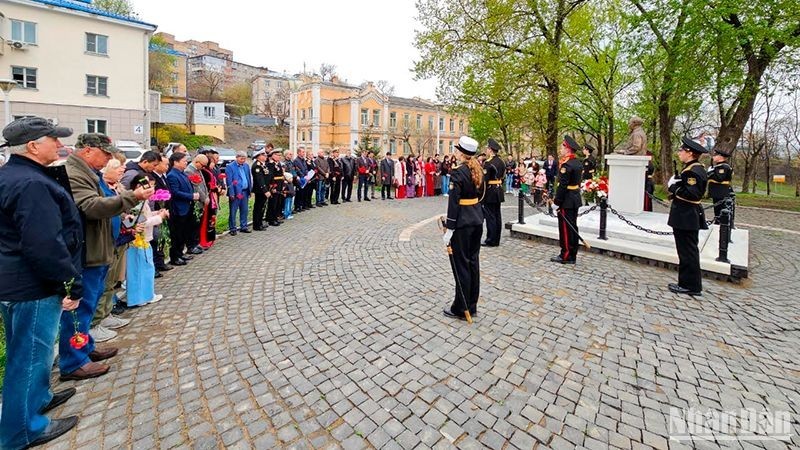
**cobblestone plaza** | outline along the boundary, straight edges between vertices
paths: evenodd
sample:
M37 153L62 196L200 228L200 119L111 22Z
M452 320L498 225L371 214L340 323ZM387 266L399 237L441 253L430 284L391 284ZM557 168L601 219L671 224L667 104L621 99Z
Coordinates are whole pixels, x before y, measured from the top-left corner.
M209 253L196 257L185 269L168 272L156 285L165 300L127 314L134 319L113 343L121 349L108 375L75 384L79 391L55 416L80 415L78 428L48 448L345 448L489 448L493 449L570 448L797 448L800 444L800 311L795 295L800 289L800 214L740 208L736 223L751 230L751 277L739 285L705 279L703 298L672 295L665 286L676 279L675 272L594 254L580 253L576 267L550 264L556 246L504 237L499 247L481 251L481 301L474 325L445 318L440 311L453 300L454 281L435 222L412 226L445 211L442 197L400 201L357 203L313 210L269 231L221 238ZM681 442L669 439L669 411L693 407L722 411L749 408L788 412L792 417L790 441L717 441ZM515 207L503 208L506 221L517 216Z

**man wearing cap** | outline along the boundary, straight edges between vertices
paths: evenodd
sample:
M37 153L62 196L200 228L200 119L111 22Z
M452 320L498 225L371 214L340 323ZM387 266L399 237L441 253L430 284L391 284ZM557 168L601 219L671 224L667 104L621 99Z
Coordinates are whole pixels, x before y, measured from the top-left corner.
M331 172L331 191L330 196L331 204L340 204L340 197L342 186L343 172L344 170L342 161L339 154L339 148L334 148L332 152L331 156L328 160L328 164Z
M284 176L284 172L280 162L281 154L280 150L273 150L268 153L269 159L266 164L267 169L268 195L268 203L266 219L270 226L279 226L281 223L278 218L282 208L284 199L283 193L285 180Z
M250 195L252 191L253 183L251 171L249 166L246 162L247 156L246 152L237 150L235 163L226 165L225 171L229 203L229 229L232 236L237 234L237 230L246 233L250 233L248 226L248 203ZM239 226L237 227L236 222L237 210L239 214Z
M582 180L588 180L593 178L595 174L597 165L596 161L593 155L594 149L589 143L583 145L583 156L584 154L583 165Z
M708 152L705 147L687 137L683 137L681 147L678 152L678 156L684 167L680 173L672 177L668 182L668 188L672 202L669 215L668 224L672 227L679 260L679 271L678 284L670 283L668 287L671 292L696 296L702 295L702 280L698 242L699 229L708 229L704 212L700 202L706 190L707 176L705 169L698 161L701 155Z
M708 195L714 203L714 223L719 223L719 217L724 207L722 200L730 196L733 191L731 187L731 183L733 171L732 167L728 163L728 159L732 154L719 149L715 149L712 158L713 165L709 168L707 173L708 181Z
M502 228L501 205L504 201L504 194L502 186L504 177L506 170L505 164L498 155L501 148L500 143L489 137L487 147L488 158L483 165L484 170L485 192L481 201L485 217L487 230L486 239L482 244L483 246L494 247L499 246Z
M83 280L84 297L76 310L78 330L74 329L72 315L62 315L59 349L60 380L82 380L103 375L109 370L109 366L98 362L117 355L117 348L97 349L90 334L88 345L80 349L72 348L70 340L76 331L88 334L89 326L97 307L99 299L103 292L106 274L113 259L115 243L112 234L112 219L150 197L154 191L152 187L138 187L134 190L106 197L103 188L105 183L99 171L105 166L117 150L106 135L97 133L78 135L75 152L68 157L65 165L68 175L73 198L84 219L84 232L85 238Z
M261 231L265 229L264 224L265 211L268 200L269 187L268 180L268 171L266 163L267 157L266 150L261 149L254 152L253 157L255 161L252 168L253 190L254 196L253 229L256 231Z
M64 169L46 167L58 159L59 138L70 136L72 129L56 127L48 120L36 116L15 120L3 129L4 147L9 147L11 155L0 171L0 308L5 329L6 360L0 419L0 448L25 448L51 441L74 427L78 420L75 416L51 420L43 414L66 402L75 392L74 387L52 394L49 381L60 317L63 310L70 311L79 306L83 293L81 276L83 232L79 213L68 191L54 179L54 171Z
M654 195L655 184L654 183L654 178L655 166L654 166L651 158L648 162L646 170L645 188L644 205L643 210L647 212L653 212L652 200L652 196ZM646 155L652 157L652 153L647 150Z
M571 136L565 134L561 149L561 159L559 163L559 181L554 200L558 208L559 242L561 249L560 255L551 258L551 261L563 264L575 264L578 248L578 233L577 216L578 210L582 203L580 192L580 187L582 172L582 164L576 157L575 153L581 148Z

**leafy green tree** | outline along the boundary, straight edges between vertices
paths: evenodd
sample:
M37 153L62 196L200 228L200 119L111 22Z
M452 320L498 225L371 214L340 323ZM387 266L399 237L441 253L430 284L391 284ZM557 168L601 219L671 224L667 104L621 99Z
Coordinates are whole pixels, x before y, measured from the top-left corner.
M237 116L241 116L250 112L252 108L252 84L243 82L226 88L222 94L226 107L231 114Z
M134 10L133 6L129 0L95 0L91 3L93 7L123 16L136 18L138 16Z
M161 36L153 36L150 40L150 50L148 54L149 62L148 70L149 72L149 88L160 92L164 95L170 95L169 89L172 85L172 74L176 57L166 52L167 48L167 44Z

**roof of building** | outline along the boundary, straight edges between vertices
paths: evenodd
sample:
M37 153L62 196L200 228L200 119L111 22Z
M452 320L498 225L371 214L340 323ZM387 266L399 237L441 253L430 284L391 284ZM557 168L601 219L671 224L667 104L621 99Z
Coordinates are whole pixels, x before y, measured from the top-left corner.
M187 57L186 53L179 52L173 49L163 46L153 44L149 44L149 51L164 53L174 56L183 57Z
M416 98L408 98L393 96L389 96L389 102L391 105L402 106L417 108L422 108L435 109L439 106L432 102L431 102Z
M124 16L100 9L91 6L90 0L29 0L33 2L51 6L60 7L71 10L94 14L100 16L149 27L155 30L157 26L140 20L135 18Z

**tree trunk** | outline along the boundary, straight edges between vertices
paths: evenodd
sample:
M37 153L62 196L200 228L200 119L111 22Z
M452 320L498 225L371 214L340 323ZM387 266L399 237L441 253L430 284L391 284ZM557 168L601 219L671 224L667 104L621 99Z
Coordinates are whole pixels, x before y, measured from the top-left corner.
M720 149L728 153L732 152L736 147L742 135L743 130L747 123L749 118L752 113L754 105L761 83L761 79L769 64L775 55L763 56L764 59L754 56L749 57L747 62L748 66L748 72L744 83L736 97L739 101L736 109L730 117L730 121L723 117L721 125L715 145L715 149Z
M660 152L661 171L662 183L673 176L673 172L672 137L671 129L673 129L675 118L671 116L668 100L666 91L661 94L661 101L658 108L659 116L659 124L658 128L661 143Z
M771 195L770 164L770 160L768 156L766 159L765 157L765 171L766 185L767 195L769 196Z
M547 79L548 101L549 101L546 128L546 148L547 154L551 154L558 159L559 131L558 123L559 111L560 86L558 81L554 79Z
M750 159L746 157L744 160L744 168L743 173L742 188L741 192L745 193L748 191L748 187L750 180L751 172L750 163Z

